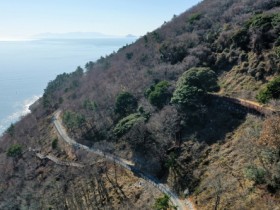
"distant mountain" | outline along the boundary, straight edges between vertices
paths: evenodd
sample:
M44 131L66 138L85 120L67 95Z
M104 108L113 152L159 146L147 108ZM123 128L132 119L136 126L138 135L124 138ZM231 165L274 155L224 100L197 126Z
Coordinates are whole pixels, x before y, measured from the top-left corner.
M132 34L128 34L127 36L126 34L126 38L137 38L138 36Z
M84 39L103 38L121 38L125 37L130 38L135 38L135 36L130 34L126 36L110 35L105 34L97 32L70 32L68 33L44 33L33 36L32 38L37 39Z

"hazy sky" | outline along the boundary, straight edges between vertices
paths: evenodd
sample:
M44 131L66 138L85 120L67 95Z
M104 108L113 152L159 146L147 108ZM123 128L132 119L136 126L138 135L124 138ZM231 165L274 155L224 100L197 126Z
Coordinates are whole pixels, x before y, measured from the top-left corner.
M151 31L162 25L164 21L170 20L174 14L178 15L202 0L40 0L0 0L0 39L25 38L37 34L48 32L55 33L78 32L99 32L111 35L125 35L129 34L140 35L144 35L146 32Z

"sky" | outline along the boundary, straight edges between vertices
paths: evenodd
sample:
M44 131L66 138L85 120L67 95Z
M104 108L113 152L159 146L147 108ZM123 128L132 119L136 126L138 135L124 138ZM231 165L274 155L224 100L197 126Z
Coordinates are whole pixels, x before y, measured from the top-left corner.
M0 40L9 39L23 39L32 37L34 35L45 33L91 32L97 32L109 35L124 35L131 34L139 36L143 35L161 26L164 22L172 19L173 15L178 15L202 0L40 0L0 0Z

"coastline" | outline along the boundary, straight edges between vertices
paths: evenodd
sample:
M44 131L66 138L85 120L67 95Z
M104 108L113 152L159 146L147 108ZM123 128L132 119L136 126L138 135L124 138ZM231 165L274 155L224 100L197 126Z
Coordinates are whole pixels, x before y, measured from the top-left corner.
M0 135L9 127L11 123L14 123L20 119L20 117L27 114L36 107L36 101L39 97L33 100L29 100L35 95L41 95L48 82L54 79L59 74L73 72L80 64L82 68L88 61L95 61L101 56L105 56L134 41L134 38L125 38L121 39L113 39L67 40L63 39L57 40L16 40L0 41L0 63L1 67L0 71L1 75L0 82L0 105L1 109L0 118Z
M3 135L3 134L8 127L13 123L16 123L21 117L26 115L30 113L34 107L35 108L37 106L41 97L41 96L34 95L17 104L19 104L15 109L13 113L7 113L8 115L0 120L0 136Z

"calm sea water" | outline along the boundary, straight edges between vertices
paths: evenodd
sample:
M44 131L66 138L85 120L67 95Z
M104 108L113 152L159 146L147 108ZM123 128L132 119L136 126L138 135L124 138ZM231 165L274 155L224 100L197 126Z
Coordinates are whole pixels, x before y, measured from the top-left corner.
M43 91L49 81L53 80L58 74L72 72L79 66L84 67L85 63L89 61L94 61L102 56L107 55L125 45L133 42L136 38L125 38L121 39L102 39L80 40L42 40L30 41L0 42L0 135L5 131L10 124L18 120L21 116L26 114L29 112L28 107L43 94Z

